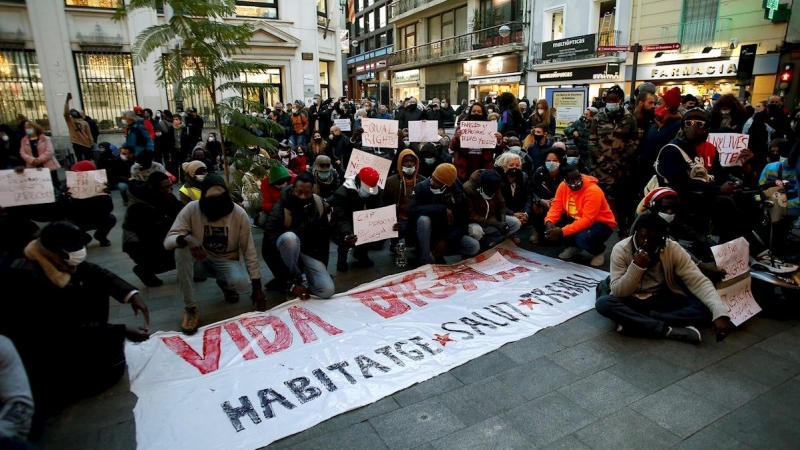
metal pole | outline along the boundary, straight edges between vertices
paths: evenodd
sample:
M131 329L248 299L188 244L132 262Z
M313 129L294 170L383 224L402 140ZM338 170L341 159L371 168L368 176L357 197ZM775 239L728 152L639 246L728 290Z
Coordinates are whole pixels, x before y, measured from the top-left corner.
M633 53L632 73L631 80L631 95L630 93L631 101L630 99L632 105L636 105L635 91L636 87L636 79L638 67L638 55L641 48L639 43L635 43L631 49Z

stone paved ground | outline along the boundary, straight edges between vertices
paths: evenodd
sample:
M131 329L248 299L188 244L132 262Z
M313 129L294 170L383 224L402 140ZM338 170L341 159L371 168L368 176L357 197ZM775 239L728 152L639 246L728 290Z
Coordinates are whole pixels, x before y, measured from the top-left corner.
M763 314L751 320L720 344L705 330L702 346L621 337L614 332L612 323L591 310L564 323L505 346L457 368L364 407L330 419L314 427L270 445L265 449L434 449L438 450L491 449L749 449L798 449L800 438L800 332L797 315ZM38 443L43 449L122 450L135 449L135 426L132 411L136 401L125 378L111 390L70 407L47 419ZM149 305L153 330L179 330L183 306L174 271L163 278L165 286L141 291ZM252 310L249 304L226 305L212 280L198 285L203 324L224 319ZM142 286L132 272L132 263L120 249L120 225L110 235L114 246L105 249L91 243L89 260L103 265L135 285ZM335 277L338 292L398 270L385 250L372 271L352 271ZM112 302L111 321L136 324L130 308ZM523 247L553 256L559 249L523 243ZM115 192L116 214L121 221L124 211ZM266 281L270 272L261 262ZM277 293L267 294L274 303Z

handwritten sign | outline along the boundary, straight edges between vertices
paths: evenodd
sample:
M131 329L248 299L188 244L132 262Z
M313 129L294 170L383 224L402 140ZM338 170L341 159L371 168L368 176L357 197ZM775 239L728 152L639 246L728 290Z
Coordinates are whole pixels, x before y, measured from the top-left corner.
M707 141L716 146L719 154L721 164L723 167L740 166L743 164L739 160L739 154L741 150L749 148L749 136L745 134L733 133L710 133Z
M493 121L462 121L459 126L461 131L460 140L460 146L463 148L474 148L478 149L487 148L494 148L497 144L497 140L494 134L497 132L497 122Z
M398 148L398 131L399 125L397 120L374 119L362 118L362 127L364 130L362 137L362 144L367 147L388 148Z
M105 169L81 172L66 171L66 182L72 199L81 199L104 195L109 195L105 191L108 182Z
M357 245L398 237L398 232L393 230L394 223L397 223L396 210L396 204L384 207L368 210L353 212L353 218L354 232L358 238L356 244Z
M476 258L476 262L472 264L468 264L469 267L477 271L487 275L495 275L501 272L509 271L519 266L517 266L509 261L499 252L495 252L491 257L480 260L480 258Z
M0 170L0 207L8 207L37 204L54 203L55 199L54 188L52 182L51 174L49 170L30 169L25 169L23 173L18 174L13 170Z
M346 119L334 119L333 121L335 126L336 126L342 131L351 131L351 124L350 119L344 118Z
M345 174L345 178L354 178L362 168L367 167L373 168L380 174L378 185L379 187L384 188L391 165L391 161L386 159L357 149L353 149Z
M408 121L409 138L410 142L437 142L440 138L438 134L438 122L434 121L428 121L425 120L421 121Z
M726 281L737 277L749 271L749 244L743 237L716 246L710 247L718 268L725 270L728 273L722 281Z
M728 309L730 319L733 324L738 326L762 310L755 300L751 291L751 279L749 276L744 279L725 288L718 289L719 294Z

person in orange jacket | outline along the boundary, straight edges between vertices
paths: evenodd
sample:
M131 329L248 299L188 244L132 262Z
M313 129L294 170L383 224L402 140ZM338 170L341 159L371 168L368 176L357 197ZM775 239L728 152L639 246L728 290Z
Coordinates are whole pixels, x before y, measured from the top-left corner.
M604 243L611 235L617 223L602 190L598 185L598 180L591 176L581 174L577 167L572 165L562 168L565 180L558 187L545 221L545 236L552 241L564 240L566 247L558 257L567 260L584 250L593 255L590 265L594 267L603 266L606 247Z

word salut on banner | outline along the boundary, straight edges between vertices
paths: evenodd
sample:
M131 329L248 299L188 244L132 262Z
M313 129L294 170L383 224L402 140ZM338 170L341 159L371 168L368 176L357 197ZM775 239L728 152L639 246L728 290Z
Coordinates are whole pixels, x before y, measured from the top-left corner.
M207 449L255 449L313 426L329 418L373 402L456 367L504 345L563 322L594 307L596 285L607 276L606 272L524 251L511 244L506 244L455 265L429 265L367 283L327 300L291 301L267 312L246 314L201 328L194 337L172 332L157 332L147 342L126 345L132 391L138 397L135 413L137 448L142 450Z

